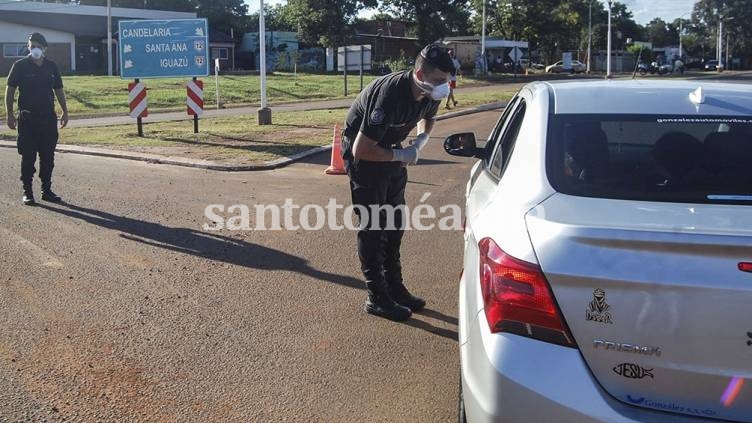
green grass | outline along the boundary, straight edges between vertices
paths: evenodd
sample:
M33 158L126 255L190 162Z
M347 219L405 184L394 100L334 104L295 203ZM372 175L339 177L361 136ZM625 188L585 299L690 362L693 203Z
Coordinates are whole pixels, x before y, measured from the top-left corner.
M256 115L249 115L215 118L206 118L199 121L199 133L194 135L192 119L177 121L144 123L144 137L138 137L135 124L98 127L71 127L60 130L60 143L93 147L100 147L213 160L220 162L249 163L271 160L296 153L315 146L328 145L331 141L334 125L344 122L347 109L283 112L273 112L273 125L258 126ZM458 109L510 99L518 89L497 84L481 92L462 93L461 87L457 93L459 104ZM2 126L0 130L0 140L13 141L16 137L16 132ZM442 104L439 114L447 113Z
M197 158L221 162L248 163L271 160L296 153L315 146L330 144L335 123L342 123L347 111L343 109L296 112L280 112L273 115L274 125L259 126L255 116L213 118L201 119L198 134L193 134L193 120L148 123L143 126L144 137L138 137L136 125L119 125L100 127L73 127L59 130L61 144L67 144ZM0 131L0 140L15 141L16 133L6 128Z
M96 76L67 76L63 78L69 112L72 117L78 117L104 115L123 115L128 113L128 97L127 86L130 80L123 80L118 77ZM343 76L339 74L326 75L276 72L267 76L267 96L269 104L274 104L344 98L344 89ZM148 90L148 103L150 112L185 110L187 78L167 78L165 79L142 79ZM225 107L260 105L260 77L256 75L219 75L220 98ZM206 108L213 108L217 105L215 78L211 76L200 79L204 82L204 99ZM360 75L348 75L348 98L355 98L360 87ZM475 84L483 82L470 78L465 78L463 84ZM370 75L364 75L364 86L377 77ZM4 92L6 79L0 77L0 92ZM0 118L5 118L4 102L0 107Z

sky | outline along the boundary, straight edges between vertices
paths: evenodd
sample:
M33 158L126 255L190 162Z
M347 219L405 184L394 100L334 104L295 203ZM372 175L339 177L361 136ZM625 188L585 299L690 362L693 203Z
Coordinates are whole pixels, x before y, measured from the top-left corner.
M627 5L629 10L633 13L633 17L636 22L643 25L649 23L653 18L658 17L662 18L665 22L671 22L685 14L684 18L688 20L696 0L619 0L623 3Z
M649 23L653 18L658 17L662 18L665 22L672 22L673 20L686 14L685 18L689 18L690 13L696 0L618 0L628 6L633 15L636 22L643 25ZM249 6L249 12L253 13L257 11L259 7L259 0L247 0L245 1ZM266 0L265 4L273 5L285 3L287 0ZM527 0L531 2L536 0Z

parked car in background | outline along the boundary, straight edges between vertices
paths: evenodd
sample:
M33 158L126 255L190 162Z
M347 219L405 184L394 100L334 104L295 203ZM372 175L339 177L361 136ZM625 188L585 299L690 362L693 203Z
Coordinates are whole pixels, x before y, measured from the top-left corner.
M523 59L520 61L522 66L525 67L540 70L545 69L545 65L538 63L532 62L528 59Z
M586 65L581 62L577 60L572 60L571 63L572 69L564 69L563 65L563 61L559 61L550 66L545 67L545 73L560 73L564 72L577 73L584 73L586 70Z
M752 378L752 118L752 85L674 80L535 82L524 86L507 105L484 146L477 146L474 133L454 134L445 140L445 150L452 155L481 158L471 170L465 193L464 268L459 279L458 325L461 377L459 409L461 422L700 422L719 421L752 422L752 398L743 386Z
M706 71L713 71L717 70L719 64L718 60L709 60L704 63L703 68Z
M704 69L704 62L700 60L691 60L686 63L685 64L685 69L689 70L690 69Z

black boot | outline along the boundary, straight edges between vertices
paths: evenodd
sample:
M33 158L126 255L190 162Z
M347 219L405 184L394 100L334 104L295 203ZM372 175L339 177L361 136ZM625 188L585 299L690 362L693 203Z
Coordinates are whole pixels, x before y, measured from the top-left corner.
M49 183L43 183L42 190L42 200L51 202L56 203L58 203L62 201L61 197L55 194L51 189L51 184Z
M388 286L388 292L391 298L399 304L410 309L411 311L416 312L421 311L425 306L427 302L423 299L412 295L407 289L402 281L397 282L391 282Z
M22 199L24 205L34 205L36 204L33 193L32 188L30 184L28 185L24 184L24 191Z
M368 298L365 304L364 309L367 313L383 317L395 321L405 321L409 319L412 313L410 309L397 303L390 297L384 284L380 282L367 282L366 287L368 294Z

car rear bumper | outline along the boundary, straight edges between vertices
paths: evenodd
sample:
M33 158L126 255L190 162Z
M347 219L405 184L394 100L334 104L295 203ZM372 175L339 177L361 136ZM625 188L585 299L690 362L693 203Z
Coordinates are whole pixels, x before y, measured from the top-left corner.
M480 311L468 326L468 341L460 346L463 394L468 422L528 422L535 421L586 422L697 422L710 420L644 409L625 404L608 395L594 379L577 349L559 346L512 334L492 334L486 324L484 312Z

